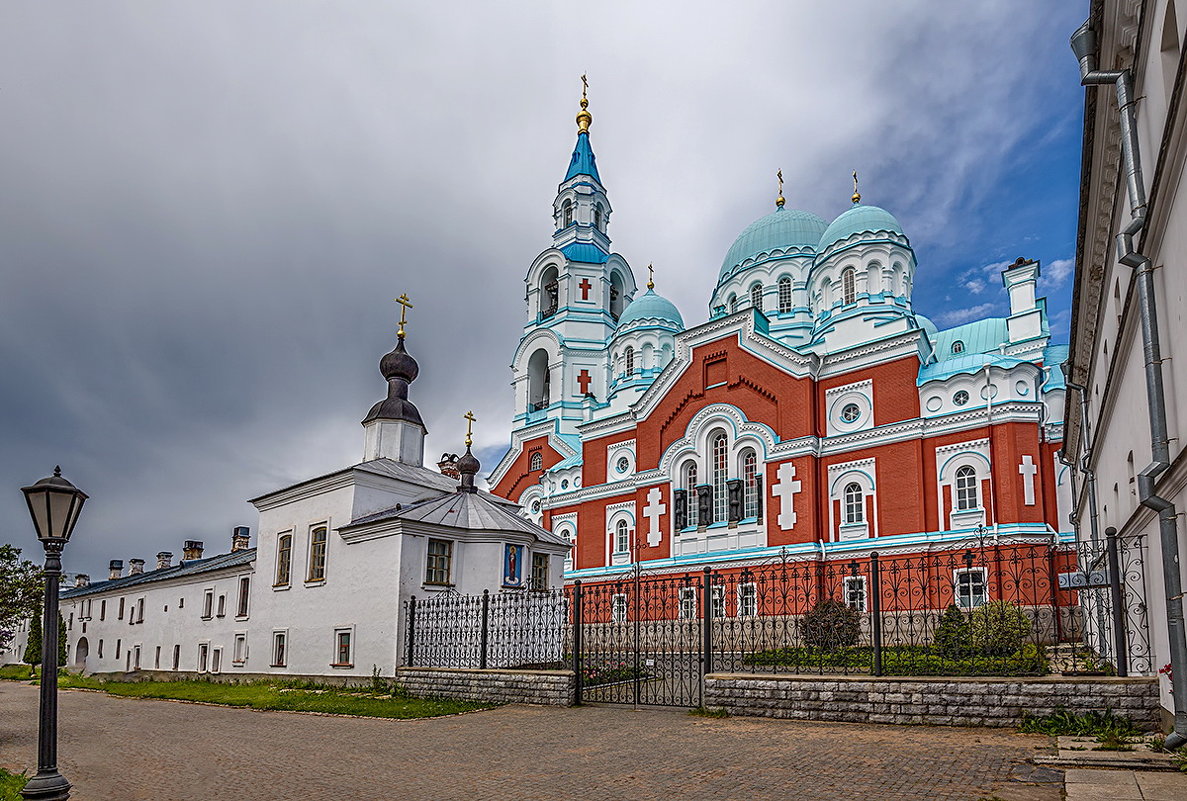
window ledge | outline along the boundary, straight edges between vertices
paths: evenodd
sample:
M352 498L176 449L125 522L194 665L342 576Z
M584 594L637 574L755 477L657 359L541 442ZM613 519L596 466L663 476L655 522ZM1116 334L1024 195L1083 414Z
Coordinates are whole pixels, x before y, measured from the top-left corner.
M307 579L304 583L304 587L317 587L324 586L327 581L323 578L321 579Z
M249 616L247 615L237 615L235 618L236 621L245 621L249 620Z
M288 591L291 587L291 583L287 583L283 584L275 584L271 586L274 591Z
M200 619L205 621L212 620L214 616L208 615L202 615Z
M268 667L275 668L284 668L288 666L285 664L272 664Z
M331 663L330 666L332 668L352 668L354 667L353 663Z
M225 612L224 614L219 614L215 616L220 619L226 617Z

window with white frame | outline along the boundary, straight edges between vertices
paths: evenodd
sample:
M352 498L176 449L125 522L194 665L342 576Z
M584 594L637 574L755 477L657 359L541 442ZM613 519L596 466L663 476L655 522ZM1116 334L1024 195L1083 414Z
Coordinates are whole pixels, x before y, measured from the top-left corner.
M865 612L867 607L866 588L866 581L865 576L846 576L844 579L844 594L845 604L851 608L859 612Z
M984 568L968 568L955 571L955 592L957 605L962 608L970 609L983 605L987 600L986 572Z
M429 539L427 545L426 577L425 584L448 585L450 581L450 577L452 554L452 542L447 540Z
M955 474L955 506L958 511L972 510L978 508L978 481L975 469L967 465L959 468Z
M755 583L743 583L738 586L738 615L744 617L755 616L757 613L757 589Z
M754 284L750 289L750 297L753 308L759 311L763 311L763 286L760 284Z
M611 596L611 622L619 623L628 621L628 611L627 598L626 594L615 594Z
M221 618L225 616L226 612L226 597L223 593L218 596L217 611L217 617Z
M697 591L695 587L684 587L679 590L679 604L678 617L681 619L692 619L696 618L697 612L697 599L696 595Z
M625 553L629 552L629 529L627 521L621 518L615 523L614 550L615 553Z
M951 348L951 352L954 354L960 354L964 352L965 348L963 341L957 340L952 343Z
M209 644L205 643L201 643L198 647L197 671L200 673L204 673L208 671L209 654L210 650Z
M624 372L626 376L633 376L635 371L635 365L634 350L632 346L627 346L624 351Z
M215 648L212 650L211 661L211 672L217 674L221 672L221 663L223 648Z
M335 632L335 659L334 666L341 667L352 666L352 633L350 629L337 629Z
M242 664L246 661L247 649L247 637L246 633L237 633L234 640L233 655L233 664Z
M728 475L728 443L726 434L722 432L715 432L710 438L711 471L713 523L725 522L727 518L728 500L726 488Z
M313 582L324 581L326 576L327 547L328 543L328 528L324 526L317 526L311 530L310 535L309 566L308 581Z
M846 305L853 304L856 299L855 272L854 268L847 268L842 273L841 279L842 283L843 303Z
M710 587L711 613L714 618L722 618L726 616L725 592L725 585L714 585Z
M535 452L530 456L529 465L530 471L538 471L542 469L542 454L539 452Z
M291 579L292 545L292 533L280 534L277 543L277 562L274 586L289 586Z
M247 617L248 611L250 592L250 576L245 575L240 577L238 584L238 594L237 617Z
M101 602L100 617L100 621L104 621L105 619L107 603L106 599L102 599Z
M843 491L844 524L859 524L865 522L865 506L864 493L860 485L856 482L849 482Z
M214 593L214 589L208 589L204 591L204 595L202 617L204 619L209 619L213 617Z
M531 589L539 591L544 591L548 589L549 579L549 562L550 556L546 553L532 553L531 578Z
M276 631L273 633L272 650L272 667L285 667L287 663L287 631Z
M683 466L683 487L687 492L686 498L687 514L687 526L692 527L698 526L699 512L699 502L697 494L697 466L695 461L689 460Z
M125 598L121 597L119 601L117 620L124 620L125 606Z
M759 491L758 480L758 469L756 453L753 449L747 448L742 452L740 460L740 471L743 484L743 518L756 518L758 514Z
M784 276L778 280L778 305L779 313L784 314L791 312L793 306L792 283L790 277Z
M136 607L136 623L144 623L144 614L145 600L143 596L137 600Z

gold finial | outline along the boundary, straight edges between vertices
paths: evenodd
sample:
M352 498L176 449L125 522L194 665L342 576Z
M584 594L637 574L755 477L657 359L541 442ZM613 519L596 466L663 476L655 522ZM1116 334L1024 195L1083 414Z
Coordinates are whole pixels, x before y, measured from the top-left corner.
M649 274L649 280L647 284L647 289L654 289L654 270L653 265L649 263L647 267Z
M785 199L783 196L783 178L781 170L780 168L777 172L778 188L778 196L776 200L776 206L782 208L785 203Z
M592 115L587 111L588 103L587 95L588 83L586 75L582 74L581 81L583 86L582 95L580 102L581 109L576 116L576 121L578 125L579 133L588 133L590 125L592 121Z
M405 336L406 312L408 308L414 308L412 303L405 292L404 294L394 300L401 306L401 316L397 336L402 340Z
M467 420L467 428L466 441L465 443L468 449L472 446L472 424L477 420L472 411L468 411L463 417Z
M858 174L856 170L852 172L854 190L851 199L854 204L860 203L861 199L861 195L858 189Z

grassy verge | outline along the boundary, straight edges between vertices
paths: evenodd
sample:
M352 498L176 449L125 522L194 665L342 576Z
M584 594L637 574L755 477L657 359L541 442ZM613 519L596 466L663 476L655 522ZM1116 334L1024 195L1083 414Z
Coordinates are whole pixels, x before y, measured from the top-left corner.
M362 689L321 686L308 682L268 682L264 681L230 684L199 680L126 682L106 681L84 676L68 675L59 680L59 687L102 690L114 696L183 700L265 710L301 711L404 719L432 717L490 708L497 705L456 699L412 697L397 687L381 693Z
M883 674L895 676L1004 676L1045 675L1050 671L1043 649L1032 645L1027 645L1009 656L986 656L977 654L955 657L946 656L929 646L887 646L882 651ZM873 661L873 649L869 647L849 647L829 651L805 647L789 647L758 652L746 658L745 663L751 666L813 671L824 668L840 669L853 672L866 672L871 670Z
M24 774L14 774L0 767L0 801L21 801L20 790L25 786L27 779Z
M30 666L14 664L0 666L0 680L28 680L32 678Z

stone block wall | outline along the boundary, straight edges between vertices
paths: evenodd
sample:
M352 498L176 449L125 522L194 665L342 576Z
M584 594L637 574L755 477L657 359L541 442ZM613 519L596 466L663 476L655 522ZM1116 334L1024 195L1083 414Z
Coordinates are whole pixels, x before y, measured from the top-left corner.
M706 676L704 705L725 710L731 714L815 720L876 723L1016 727L1027 713L1038 716L1050 714L1060 708L1079 713L1109 709L1152 731L1160 725L1160 713L1157 680L1149 677L1015 677L1007 678L808 676L745 674L713 674Z
M411 693L420 696L435 696L504 703L523 703L562 706L570 706L573 702L575 680L573 671L548 670L470 669L405 667L396 669L394 680Z

